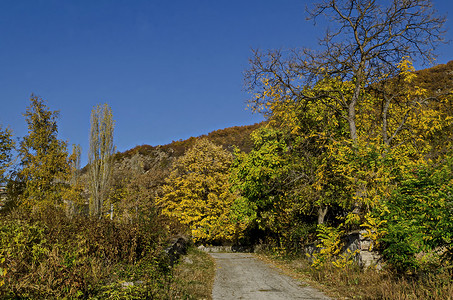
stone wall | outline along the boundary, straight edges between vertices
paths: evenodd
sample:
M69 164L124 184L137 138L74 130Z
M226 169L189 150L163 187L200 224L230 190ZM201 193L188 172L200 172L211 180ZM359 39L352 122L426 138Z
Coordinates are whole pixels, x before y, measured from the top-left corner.
M382 258L380 254L372 249L372 242L369 238L365 238L364 235L367 231L360 231L359 234L359 238L358 243L360 252L359 253L360 259L359 264L366 268L371 267L376 267L377 269L381 269Z

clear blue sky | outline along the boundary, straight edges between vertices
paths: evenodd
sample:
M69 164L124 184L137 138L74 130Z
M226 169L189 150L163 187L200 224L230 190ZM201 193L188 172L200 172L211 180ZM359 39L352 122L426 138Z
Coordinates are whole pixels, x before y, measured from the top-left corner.
M261 116L246 110L245 100L249 97L243 90L243 72L247 67L252 48L266 49L271 48L315 47L317 37L323 36L324 28L305 20L305 6L312 1L294 0L176 0L170 1L109 0L0 0L0 124L10 127L18 138L24 136L27 131L23 115L32 93L45 99L51 110L60 110L59 137L71 144L81 144L84 164L87 156L91 108L99 103L109 103L116 121L115 143L120 152L142 144L157 145L204 134L214 130L232 126L253 124L262 120ZM452 39L453 24L449 12L453 10L453 0L434 0L436 7L442 14L447 14L448 39ZM438 63L446 63L453 58L452 44L440 47Z

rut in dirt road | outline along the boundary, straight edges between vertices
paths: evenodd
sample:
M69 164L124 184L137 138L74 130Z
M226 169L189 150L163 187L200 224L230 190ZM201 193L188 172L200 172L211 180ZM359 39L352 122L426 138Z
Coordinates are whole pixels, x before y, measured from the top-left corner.
M216 264L216 273L213 291L213 300L240 299L274 300L281 299L320 299L325 300L331 299L315 289L308 286L288 276L283 274L276 269L257 259L253 254L245 253L209 253L214 257Z

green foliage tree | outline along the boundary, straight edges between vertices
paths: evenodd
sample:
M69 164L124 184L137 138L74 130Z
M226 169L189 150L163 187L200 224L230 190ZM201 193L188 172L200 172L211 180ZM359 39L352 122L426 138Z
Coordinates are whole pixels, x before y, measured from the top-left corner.
M25 187L20 199L23 206L30 208L35 211L51 206L58 207L62 204L62 195L69 179L69 168L67 148L66 142L57 139L58 129L57 125L58 111L50 111L45 104L43 99L32 95L29 102L31 102L24 115L28 126L28 134L25 136L20 144L19 152L21 159L21 169L18 176L24 183Z
M236 151L235 158L231 170L231 177L232 187L239 195L232 208L233 216L248 225L249 229L256 227L266 235L261 238L268 238L289 250L296 250L302 240L307 240L314 229L311 223L316 224L316 219L323 224L326 213L326 205L327 196L323 197L313 186L315 182L316 176L313 171L313 159L307 151L303 156L299 151L308 150L299 144L300 140L294 138L282 130L269 127L264 127L252 133L251 137L254 143L254 148L248 153Z
M8 128L3 129L1 125L0 126L0 183L1 185L4 181L5 177L5 173L10 166L11 166L12 160L12 150L14 149L15 143L12 137L12 133L10 129Z
M252 109L263 113L269 118L269 125L278 128L290 139L298 143L290 143L292 161L298 161L299 174L316 174L298 182L301 187L310 186L308 201L319 208L318 220L331 209L340 208L336 216L344 230L357 229L360 225L368 227L375 237L383 235L376 232L378 224L382 224L377 217L373 219L369 212L375 208L386 210L386 200L398 183L398 175L410 172L413 167L432 159L442 159L441 153L450 147L449 138L444 145L432 142L439 136L450 135L451 117L443 106L452 101L445 89L440 93L429 91L420 86L410 60L418 58L421 63L431 62L435 56L432 50L443 39L445 18L437 15L430 0L416 0L381 2L369 0L348 1L328 0L315 3L308 17L313 20L323 16L328 20L330 29L320 41L320 50L296 49L286 52L280 50L266 52L254 51L250 67L245 76L246 83L253 96L249 103ZM299 189L294 185L287 194Z
M279 135L279 131L267 128L263 128L255 132L251 135L255 145L254 149L248 154L236 150L234 162L231 169L231 180L235 191L239 192L240 197L235 201L234 210L236 218L241 219L250 225L256 224L261 230L268 230L272 232L278 232L278 220L281 216L281 210L285 196L283 177L289 166L288 157L285 155L287 146L284 140Z
M234 200L234 195L230 193L229 176L229 170L232 160L232 154L205 139L196 141L193 147L174 162L171 173L162 189L162 196L156 201L165 215L175 218L190 228L192 236L195 241L216 242L232 240L238 232L237 225L230 219L230 208Z
M110 107L106 104L102 105L98 105L92 110L91 117L90 145L89 156L89 180L90 202L90 214L93 216L102 217L104 202L108 199L110 188L113 163L113 156L115 149L113 141L114 123L112 111Z
M452 196L453 188L453 178L452 174L453 162L450 156L446 161L439 165L431 165L419 166L411 172L404 175L398 187L386 201L386 210L374 210L373 214L378 214L383 221L382 230L386 232L379 240L384 256L398 272L416 271L431 264L436 265L439 253L443 254L443 258L451 262L453 258L453 200Z

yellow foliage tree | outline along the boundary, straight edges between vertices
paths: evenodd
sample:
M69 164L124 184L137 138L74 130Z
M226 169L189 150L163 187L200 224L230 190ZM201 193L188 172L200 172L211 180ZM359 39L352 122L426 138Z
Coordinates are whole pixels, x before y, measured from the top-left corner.
M194 241L215 242L232 240L241 229L230 219L230 208L234 201L234 196L230 193L229 170L233 158L231 153L205 139L200 139L181 157L174 162L171 173L163 187L163 195L156 200L164 214L178 219L181 223L189 226Z
M311 20L325 16L333 24L321 41L319 49L294 49L288 52L273 50L266 52L254 51L250 67L245 78L252 96L249 106L254 110L264 113L270 120L269 124L283 129L309 151L299 151L306 157L315 157L310 168L316 176L306 181L315 191L312 201L327 205L335 204L344 209L337 215L342 224L332 224L347 230L361 225L373 232L380 229L380 221L371 219L370 211L377 207L384 212L383 203L397 183L397 177L410 171L415 165L426 164L450 147L452 120L442 102L451 102L451 97L428 91L418 85L411 59L420 59L424 62L432 62L434 45L442 40L445 18L437 15L430 0L393 1L384 3L369 1L326 0L315 3L309 13ZM441 135L448 135L443 144L432 142Z
M23 138L19 150L22 168L19 174L19 178L25 182L25 188L20 198L22 205L36 211L38 211L50 206L59 207L62 203L63 194L68 182L70 171L66 142L60 140L56 137L58 132L57 123L58 111L50 111L41 98L32 95L30 101L30 105L27 109L25 115L28 126L28 134Z

